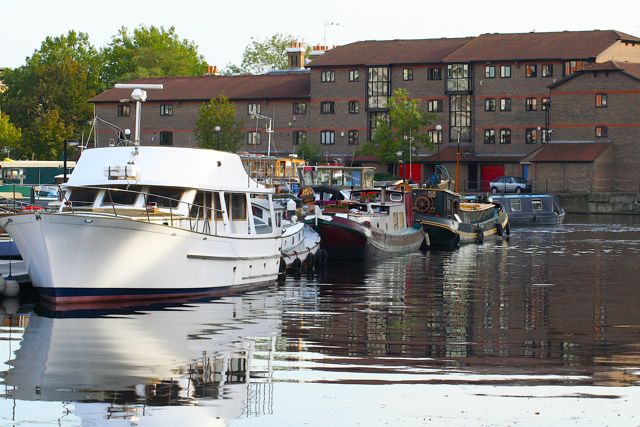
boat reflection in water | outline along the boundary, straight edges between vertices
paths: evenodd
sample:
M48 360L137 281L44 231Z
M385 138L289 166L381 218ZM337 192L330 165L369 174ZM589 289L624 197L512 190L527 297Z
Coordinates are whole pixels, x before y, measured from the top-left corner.
M7 399L22 401L74 402L73 416L81 418L83 425L98 425L100 420L123 418L133 421L146 416L161 415L164 423L171 419L182 425L225 425L224 420L261 413L270 406L270 377L268 366L257 371L252 370L252 360L272 351L279 322L280 302L276 294L265 291L208 302L149 306L115 310L102 306L89 306L69 312L38 310L31 317L15 359L8 362L10 369L3 376ZM16 420L33 421L27 409ZM44 405L34 402L40 412ZM53 413L50 422L60 416Z

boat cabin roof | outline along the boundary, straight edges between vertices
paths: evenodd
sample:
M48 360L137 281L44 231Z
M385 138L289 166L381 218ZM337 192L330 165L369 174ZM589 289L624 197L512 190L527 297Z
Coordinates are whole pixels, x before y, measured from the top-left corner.
M273 191L249 177L238 155L231 153L213 150L175 147L137 147L125 146L127 147L107 147L88 149L83 152L67 184L68 187L133 185L148 186L163 186L187 188L216 191L264 193L272 193Z

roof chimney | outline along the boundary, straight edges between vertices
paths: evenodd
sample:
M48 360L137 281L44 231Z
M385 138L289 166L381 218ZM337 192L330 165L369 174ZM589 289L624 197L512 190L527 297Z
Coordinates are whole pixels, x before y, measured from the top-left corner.
M220 71L217 66L213 65L208 65L207 67L207 71L205 75L210 76L215 76L219 75Z
M317 58L325 53L325 52L329 50L328 46L323 45L319 44L315 44L312 48L308 58L310 62L311 61Z
M286 49L288 60L288 69L300 69L304 68L305 62L304 63L305 49L303 43L296 41L292 41L290 47Z

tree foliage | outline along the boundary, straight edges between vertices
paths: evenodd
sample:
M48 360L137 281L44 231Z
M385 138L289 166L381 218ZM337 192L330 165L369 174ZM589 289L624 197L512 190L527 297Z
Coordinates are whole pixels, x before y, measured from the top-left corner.
M139 26L130 35L126 27L122 27L114 37L109 45L102 50L104 65L102 80L106 87L111 87L114 83L146 77L187 76L196 76L203 75L206 71L207 65L202 55L198 54L198 48L196 44L186 39L181 40L175 31L174 26L169 28L150 26L151 27Z
M22 133L20 129L15 127L9 120L9 116L5 114L0 111L0 146L12 148L16 148L21 138Z
M249 74L262 74L274 70L283 70L288 68L288 59L286 51L290 46L292 42L297 40L294 36L286 34L277 33L272 36L264 39L259 39L251 38L251 42L245 49L240 66L232 64L228 64L223 72L226 75Z
M223 94L218 97L212 99L207 103L202 105L199 110L199 117L197 121L195 133L199 146L203 148L209 148L223 151L236 152L243 136L242 123L237 120L234 105ZM216 126L219 126L219 131L216 131Z
M423 132L425 126L435 121L435 116L422 110L418 105L418 101L410 98L407 89L400 88L395 90L388 102L388 120L381 120L377 123L377 127L371 141L364 144L361 150L362 154L375 156L380 162L390 164L398 160L397 153L402 152L402 156L408 158L410 148L416 148L420 146L430 147L431 143L427 134Z
M0 96L0 106L10 117L12 122L23 130L23 139L17 146L17 155L43 159L51 159L51 154L59 152L56 147L46 148L47 144L57 144L66 138L79 136L83 128L87 127L92 114L92 107L87 101L103 88L99 78L101 66L100 55L90 43L87 34L70 31L66 35L45 38L39 49L32 56L27 58L25 65L16 69L5 71L3 78L8 89ZM51 139L35 141L35 137ZM56 119L59 123L51 122Z
M321 152L318 146L308 142L303 142L298 145L297 153L298 156L306 161L311 164L317 164L321 159Z

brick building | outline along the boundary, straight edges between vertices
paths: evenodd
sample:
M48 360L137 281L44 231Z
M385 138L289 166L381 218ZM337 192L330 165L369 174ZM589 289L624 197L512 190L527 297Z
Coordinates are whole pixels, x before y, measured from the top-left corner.
M425 179L439 162L454 171L458 150L460 154L460 181L464 190L485 189L489 180L503 174L524 176L533 181L536 190L638 192L639 178L633 171L640 160L637 140L640 117L633 105L638 103L640 91L640 39L618 31L596 31L508 34L488 34L467 38L411 40L362 41L331 49L315 47L312 60L302 69L304 48L296 44L288 51L290 70L261 76L144 79L165 84L165 90L151 92L143 110L143 144L195 145L194 129L199 105L222 92L235 103L238 118L245 123L246 138L242 151L266 153L265 120L252 120L252 110L274 119L273 147L279 155L295 152L295 145L303 141L318 145L325 159L371 164L375 159L357 156L358 146L371 137L378 119L386 115L388 98L396 88L406 88L410 96L419 100L425 110L433 112L438 119L425 129L436 143L431 149L419 146L411 168L414 179ZM110 89L93 99L97 116L121 127L133 127L133 117L117 117L132 109L127 92ZM113 136L112 130L102 124L97 131L101 143Z

